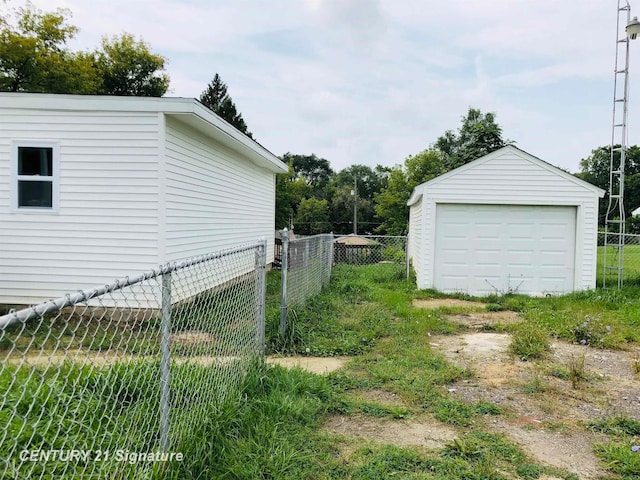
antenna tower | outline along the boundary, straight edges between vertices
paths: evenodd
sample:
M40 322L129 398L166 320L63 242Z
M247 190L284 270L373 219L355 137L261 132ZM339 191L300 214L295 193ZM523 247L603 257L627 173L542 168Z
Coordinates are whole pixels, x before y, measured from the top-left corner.
M618 0L614 78L613 112L609 178L609 199L605 223L603 287L607 287L607 281L615 282L619 289L623 286L625 230L626 221L624 203L625 168L627 145L628 94L629 86L628 76L629 68L629 51L630 39L626 33L626 27L631 21L631 9L627 0Z

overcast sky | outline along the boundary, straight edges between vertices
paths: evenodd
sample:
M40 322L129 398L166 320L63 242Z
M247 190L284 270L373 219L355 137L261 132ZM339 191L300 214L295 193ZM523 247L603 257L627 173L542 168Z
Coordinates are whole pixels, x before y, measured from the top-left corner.
M256 139L274 153L318 154L338 170L354 163L394 165L430 146L446 129L456 129L469 106L496 113L506 138L535 156L573 172L593 148L610 142L617 0L584 0L573 2L554 0L220 0L32 0L35 6L49 11L59 6L71 9L73 23L81 29L72 48L94 49L102 36L128 32L144 38L155 52L167 57L171 84L168 96L197 97L218 72ZM640 143L640 40L631 46L629 144ZM23 5L21 0L9 0L3 8Z

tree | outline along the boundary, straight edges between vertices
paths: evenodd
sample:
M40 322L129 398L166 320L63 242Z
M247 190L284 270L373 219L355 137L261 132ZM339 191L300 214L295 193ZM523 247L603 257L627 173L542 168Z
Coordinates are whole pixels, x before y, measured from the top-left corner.
M611 158L611 146L602 146L594 149L588 157L581 159L580 164L580 171L576 176L605 190L609 190L609 174ZM628 219L631 215L631 211L640 206L640 147L636 145L627 148L626 152L625 169L625 214ZM600 225L604 225L609 200L607 194L600 202L599 206L600 214L599 221ZM620 151L614 151L616 164L618 164L620 157ZM619 148L619 144L614 147Z
M301 200L295 219L295 231L302 234L311 235L330 232L331 228L329 221L329 210L327 200L322 200L314 198L309 198Z
M330 200L330 219L335 233L351 233L353 229L353 209L356 196L351 194L354 189L357 178L357 196L358 206L357 211L358 233L372 233L379 223L374 206L374 199L387 185L389 171L383 167L378 166L374 169L368 166L355 164L342 170L333 177L327 189Z
M463 165L494 151L510 143L502 139L502 129L496 121L494 113L482 113L479 109L469 108L467 115L462 118L462 123L456 134L450 129L437 139L433 147L442 153L445 167L448 171Z
M98 90L98 94L129 96L146 96L159 97L165 94L169 86L169 76L163 72L166 59L159 55L151 53L147 44L141 40L136 40L133 35L125 33L120 36L111 38L104 37L102 41L101 50L96 53L96 62L102 81Z
M75 37L78 29L67 22L72 13L62 9L47 14L29 7L18 10L17 18L13 22L7 17L0 18L0 91L53 93L162 96L169 86L169 78L161 72L165 61L163 57L151 53L145 42L137 41L131 34L124 34L111 40L103 38L102 49L94 52L73 52L68 49L67 42Z
M308 155L300 155L287 153L283 155L283 161L289 163L291 162L297 176L303 179L311 188L311 195L317 198L328 198L327 186L335 173L331 168L328 160L318 157L314 154Z
M424 151L414 156L410 156L405 159L404 166L397 166L392 169L389 178L387 188L375 197L375 211L382 222L376 231L392 235L403 235L407 233L409 208L407 203L414 188L418 185L436 177L445 171L441 153L432 148Z
M417 155L408 157L402 166L394 167L390 175L388 185L376 198L376 213L382 222L377 231L389 234L404 234L407 230L409 208L406 205L411 193L416 186L492 152L510 143L502 139L502 129L496 121L494 113L482 113L479 109L469 108L466 116L462 117L462 123L456 132L448 130L436 140L431 147Z
M66 47L67 41L74 38L78 30L75 26L68 24L67 19L70 14L69 10L60 9L50 13L45 13L29 8L20 8L17 15L16 26L12 25L9 18L0 18L0 91L48 93L94 93L100 82L97 72L94 67L92 55L84 53L71 53Z
M252 133L248 131L248 127L228 93L228 88L217 72L213 79L202 93L200 97L200 102L240 131L249 137L253 139Z
M391 169L387 188L377 195L375 201L376 202L375 209L377 216L383 221L376 231L390 235L403 235L407 233L408 211L407 202L409 198L411 190L408 183L407 178L402 166L397 165Z
M293 220L297 212L299 204L309 194L309 187L304 181L296 176L291 163L290 162L288 173L276 175L276 195L275 218L275 228L280 229L287 227L290 228Z

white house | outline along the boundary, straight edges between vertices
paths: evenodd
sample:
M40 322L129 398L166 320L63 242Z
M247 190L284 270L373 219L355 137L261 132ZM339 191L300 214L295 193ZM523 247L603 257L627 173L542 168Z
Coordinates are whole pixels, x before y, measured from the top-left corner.
M286 165L270 152L232 127L194 99L0 93L0 304L31 304L153 268L166 262L234 247L263 238L268 240L267 262L273 261L273 232L275 208L275 174L287 171Z
M556 294L595 287L596 277L598 201L605 192L513 146L507 146L492 153L416 187L408 203L410 207L409 248L419 288L432 288L445 292L463 292L474 295L514 292L535 295Z

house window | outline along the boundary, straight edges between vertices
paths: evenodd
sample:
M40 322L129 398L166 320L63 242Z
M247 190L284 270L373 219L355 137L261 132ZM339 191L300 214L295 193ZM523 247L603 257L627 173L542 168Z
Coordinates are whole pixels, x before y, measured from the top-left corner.
M56 210L58 193L58 148L56 144L34 143L15 143L14 148L14 163L13 167L15 192L15 198L14 205L16 209L23 210L31 209L38 210Z

